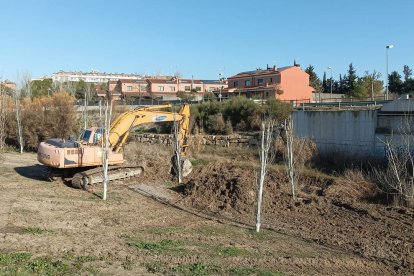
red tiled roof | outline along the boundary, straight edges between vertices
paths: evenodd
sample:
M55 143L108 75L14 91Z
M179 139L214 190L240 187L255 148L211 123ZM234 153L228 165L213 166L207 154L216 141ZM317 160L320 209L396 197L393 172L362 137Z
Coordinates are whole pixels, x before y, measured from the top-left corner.
M141 80L127 79L120 79L116 82L127 83L146 83L146 81L145 80Z
M186 83L191 84L191 83L196 84L201 84L204 83L200 80L182 79L178 79L178 83L176 79L146 79L151 83L168 84Z
M244 72L234 75L228 78L228 79L237 78L249 77L253 76L257 76L273 74L277 74L281 72L296 66L285 66L287 67L276 68L274 69L272 68L264 70L259 70Z

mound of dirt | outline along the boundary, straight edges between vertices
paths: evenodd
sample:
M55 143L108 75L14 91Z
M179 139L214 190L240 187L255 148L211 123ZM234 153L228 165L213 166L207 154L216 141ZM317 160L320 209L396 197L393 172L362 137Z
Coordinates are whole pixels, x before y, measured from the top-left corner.
M319 176L302 175L298 181L297 194L297 200L293 202L285 171L279 172L269 172L264 189L262 213L262 225L285 233L298 236L324 244L350 251L386 264L395 269L396 273L414 272L414 234L412 230L414 214L413 209L401 208L394 208L378 204L373 204L366 200L375 195L376 191L375 186L358 175L351 175L351 171L344 178L332 179L325 179ZM185 197L183 202L204 212L211 213L251 225L255 224L256 178L256 172L252 169L241 168L230 162L217 162L195 170L185 186L184 191Z
M149 181L162 180L168 180L172 177L170 173L171 169L171 161L172 153L171 148L163 145L157 144L143 144L131 142L125 146L124 153L128 164L133 165L138 165L144 167L144 175L145 179Z

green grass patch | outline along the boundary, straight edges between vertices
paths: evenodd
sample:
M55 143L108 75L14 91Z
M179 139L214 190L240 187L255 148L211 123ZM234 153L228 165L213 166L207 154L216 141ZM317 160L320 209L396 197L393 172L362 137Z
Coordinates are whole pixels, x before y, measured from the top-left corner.
M170 267L166 264L159 261L152 261L154 262L149 262L144 265L150 273L156 273L166 275L174 275L193 276L216 275L222 274L222 269L218 267L214 266L207 265L202 263L186 264Z
M221 274L220 272L222 271L221 268L214 266L206 265L200 262L197 263L180 265L172 268L171 271L173 274L180 275L193 276L210 275L214 275Z
M237 267L225 268L213 265L205 264L201 262L190 264L183 264L176 266L170 266L166 263L158 261L153 261L145 264L146 269L151 273L155 273L165 275L197 276L216 275L221 275L244 276L250 275L263 276L282 276L286 274L279 272L275 272L270 270L257 268L253 267Z
M73 275L77 274L92 275L97 275L101 273L92 268L83 268L83 263L97 260L96 258L91 256L67 257L60 259L53 258L49 256L45 256L33 258L31 253L23 252L17 253L0 253L0 275Z
M26 252L22 252L18 253L0 253L0 266L4 266L17 265L21 264L25 262L31 258L31 254Z
M63 275L68 274L70 273L69 269L69 265L59 260L55 261L48 257L39 257L41 258L37 258L32 261L28 263L27 267L29 271L34 273L38 275Z
M251 253L251 252L244 248L237 247L231 246L233 247L218 247L216 251L216 252L219 256L228 257L243 256L250 255Z
M162 240L159 242L153 242L142 240L135 238L129 238L128 245L135 247L139 249L151 251L160 253L166 251L179 251L184 250L180 247L181 243L180 242L167 239Z
M207 160L201 159L195 159L190 161L193 167L199 167L207 165L209 162Z
M268 270L263 270L258 268L248 267L234 267L230 269L229 268L228 275L237 276L246 276L250 275L265 276L281 276L285 275L284 273L280 272L275 272Z
M36 227L25 227L24 230L25 233L37 235L35 234L45 234L54 233L52 232L54 231L50 230L44 228Z

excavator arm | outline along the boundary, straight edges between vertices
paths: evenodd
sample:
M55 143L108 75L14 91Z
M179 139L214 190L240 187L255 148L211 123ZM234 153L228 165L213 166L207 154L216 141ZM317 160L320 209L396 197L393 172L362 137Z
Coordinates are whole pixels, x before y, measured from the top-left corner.
M184 104L177 113L162 111L160 109L171 107L171 105L164 105L153 107L145 107L126 112L120 115L112 124L109 135L109 140L110 146L114 152L118 153L127 140L130 133L136 126L148 123L163 122L178 122L179 131L178 132L178 136L181 153L179 154L185 155L188 144L190 117L190 105Z

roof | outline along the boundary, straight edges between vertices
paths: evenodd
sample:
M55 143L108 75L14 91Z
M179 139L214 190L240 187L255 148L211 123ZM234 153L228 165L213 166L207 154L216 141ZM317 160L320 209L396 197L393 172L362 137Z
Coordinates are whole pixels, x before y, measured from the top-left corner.
M235 78L240 78L253 76L257 76L273 74L277 74L288 69L295 67L296 66L284 66L286 67L275 68L271 68L263 70L264 69L260 69L252 71L247 71L239 73L228 78L228 79Z
M274 90L280 88L278 84L269 84L271 85L257 86L252 87L234 88L227 88L223 89L224 91L233 92L246 91L250 91L261 90L259 91L266 90Z
M146 85L146 81L141 79L142 80L130 79L120 79L116 82L127 83L140 83L144 84L145 83Z
M174 78L172 79L147 79L147 81L151 83L162 84L175 84L180 83L197 84L201 84L204 82L200 80L184 79L178 79L178 83L176 78L175 80Z

